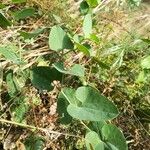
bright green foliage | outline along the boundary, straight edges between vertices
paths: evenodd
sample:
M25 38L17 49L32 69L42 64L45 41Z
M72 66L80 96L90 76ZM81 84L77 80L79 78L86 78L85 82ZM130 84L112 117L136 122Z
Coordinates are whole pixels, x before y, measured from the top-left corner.
M144 58L141 62L141 67L144 69L150 69L150 56L148 56Z
M8 28L6 27L11 26L10 20L9 22L6 17L1 13L0 14L0 27L4 28Z
M25 18L34 16L35 12L35 9L33 8L25 8L25 9L18 11L14 13L14 17L17 21L20 20L25 19Z
M136 81L137 83L144 82L145 82L146 78L145 77L145 71L141 71L138 76Z
M96 7L98 4L98 0L86 0L90 7Z
M62 77L61 73L60 73L54 68L47 67L41 66L37 67L36 67L32 69L31 70L31 76L30 76L32 84L38 89L42 91L43 90L45 90L49 91L53 89L53 86L51 85L54 80L57 80L61 81L61 77Z
M100 139L97 133L93 131L90 131L90 132L86 134L85 139L87 150L104 150L104 144Z
M66 70L63 65L63 63L57 62L59 63L54 63L53 66L60 72L65 74L76 75L74 76L84 77L84 73L85 69L84 67L78 64L75 64L72 68L71 66L70 70Z
M22 3L26 2L26 0L12 0L13 3Z
M18 48L16 46L10 45L6 45L8 46L0 46L0 54L2 54L7 60L11 61L16 64L21 64L22 63L19 57L16 53L17 50L18 52Z
M2 9L6 7L6 5L0 2L0 9Z
M59 26L53 26L50 32L49 39L49 45L51 50L58 51L65 49L73 49L73 44L65 31Z
M77 50L78 50L84 53L85 55L90 56L90 51L86 46L79 43L76 43Z
M90 40L96 43L97 44L101 43L100 42L100 40L96 34L91 34L90 36Z
M127 146L125 138L122 133L115 125L109 124L105 124L102 128L102 134L104 137L104 141L107 143L108 147L111 147L111 150L113 146L113 150L126 150L128 149Z
M91 14L87 14L84 19L83 24L83 31L86 38L89 38L90 36L91 33L92 35L92 19Z

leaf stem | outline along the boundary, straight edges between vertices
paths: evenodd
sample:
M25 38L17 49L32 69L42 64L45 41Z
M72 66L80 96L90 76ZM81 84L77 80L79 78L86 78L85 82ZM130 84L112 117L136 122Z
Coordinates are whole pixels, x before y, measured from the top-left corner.
M82 121L81 122L80 120L81 124L83 124L86 129L90 131L92 130Z

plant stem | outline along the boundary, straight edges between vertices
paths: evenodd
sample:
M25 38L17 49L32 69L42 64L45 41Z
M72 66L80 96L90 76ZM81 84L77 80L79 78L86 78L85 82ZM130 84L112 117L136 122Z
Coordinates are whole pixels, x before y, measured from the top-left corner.
M50 133L50 134L54 134L67 136L80 138L82 137L71 134L64 133L50 130L49 129L37 127L29 125L16 122L3 119L0 119L0 122L5 123L6 123L18 126L25 128L28 128L34 130L34 131L37 130Z
M91 129L82 121L80 121L82 125L83 124L87 130L91 131Z
M1 93L2 89L1 88L2 88L3 78L3 70L1 62L0 64L0 111L2 108L2 104Z

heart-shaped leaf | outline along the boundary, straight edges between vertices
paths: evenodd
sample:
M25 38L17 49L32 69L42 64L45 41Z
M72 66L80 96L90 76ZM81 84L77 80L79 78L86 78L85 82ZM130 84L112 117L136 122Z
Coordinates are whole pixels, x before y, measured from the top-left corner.
M115 125L109 124L105 124L102 128L102 135L103 135L105 140L107 144L108 145L112 147L114 148L112 149L119 150L126 150L128 149L125 138L123 134Z
M53 86L51 84L54 80L58 80L61 81L62 76L63 75L54 68L47 67L43 66L38 66L40 67L36 67L32 69L31 70L31 81L33 85L34 86L38 89L41 90L45 90L49 91L53 89Z
M58 51L65 49L73 49L74 45L73 47L73 44L65 31L59 26L53 26L50 32L49 39L49 45L51 50Z
M65 94L65 98L67 99L70 104L67 108L68 113L73 117L81 120L98 121L104 121L109 120L114 118L118 115L118 111L115 105L110 101L106 98L104 96L100 95L98 91L91 87L81 87L77 89L75 93L67 93ZM72 97L75 97L75 100L78 102L76 103L71 103L72 101Z

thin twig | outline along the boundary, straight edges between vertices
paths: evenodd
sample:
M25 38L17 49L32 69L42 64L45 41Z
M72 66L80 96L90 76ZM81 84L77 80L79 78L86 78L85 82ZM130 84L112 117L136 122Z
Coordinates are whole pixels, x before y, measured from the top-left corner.
M0 65L0 109L2 109L2 104L1 93L2 89L3 77L3 68L1 62Z
M1 124L2 123L6 123L18 126L25 128L27 128L31 129L35 131L37 130L50 133L50 134L54 134L67 136L80 138L82 137L78 136L72 134L64 133L56 131L51 130L44 128L37 127L29 125L16 122L3 119L0 119Z

